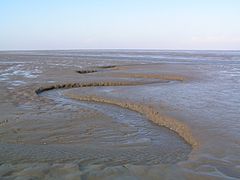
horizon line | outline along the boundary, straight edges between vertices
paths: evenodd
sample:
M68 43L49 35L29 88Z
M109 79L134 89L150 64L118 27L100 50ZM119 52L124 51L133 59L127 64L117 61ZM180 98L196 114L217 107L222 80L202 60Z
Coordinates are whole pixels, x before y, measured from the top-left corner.
M180 48L175 49L165 48L167 49L161 48L67 48L65 49L9 49L3 50L5 49L0 49L0 52L16 52L39 51L69 51L86 50L102 50L100 51L109 50L144 50L149 51L147 50L158 51L240 51L240 49L180 49Z

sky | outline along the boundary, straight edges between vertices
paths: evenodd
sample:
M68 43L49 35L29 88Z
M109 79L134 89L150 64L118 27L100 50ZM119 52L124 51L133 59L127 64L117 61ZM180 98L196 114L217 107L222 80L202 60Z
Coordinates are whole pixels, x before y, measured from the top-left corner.
M220 50L240 50L240 0L0 0L0 50L22 50L65 49L169 49Z

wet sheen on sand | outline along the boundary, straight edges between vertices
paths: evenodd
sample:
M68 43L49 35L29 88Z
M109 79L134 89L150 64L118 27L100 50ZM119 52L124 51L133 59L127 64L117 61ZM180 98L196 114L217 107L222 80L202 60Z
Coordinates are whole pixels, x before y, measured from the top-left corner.
M97 179L131 178L136 179L195 179L240 179L240 173L239 112L240 53L236 51L132 51L125 50L98 51L67 51L11 52L0 52L0 94L0 108L1 112L0 123L0 178L5 179L14 179L18 177L24 179L38 178L43 179ZM154 107L154 111L177 120L166 127L175 127L177 121L187 126L192 136L200 144L193 148L182 139L186 134L177 134L173 132L185 132L180 128L170 130L152 123L147 113L136 112L128 109L132 106L142 104L149 104ZM53 90L44 92L39 96L34 92L41 87L47 87L52 84L58 85L63 84L97 82L112 82L116 79L122 82L150 81L150 83L135 86L93 87ZM155 83L156 79L162 79L163 83ZM123 102L132 103L122 105ZM178 78L177 82L171 81Z

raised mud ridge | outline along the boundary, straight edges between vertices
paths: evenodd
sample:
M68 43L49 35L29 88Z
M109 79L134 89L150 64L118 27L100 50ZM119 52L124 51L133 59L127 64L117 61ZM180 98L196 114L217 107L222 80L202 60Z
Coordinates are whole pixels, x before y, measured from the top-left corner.
M90 69L80 70L76 71L77 73L82 74L88 74L98 72L101 70L102 71L104 69L112 69L118 67L114 65L110 65L108 66L101 66L97 67L94 69Z
M181 76L173 75L168 75L152 74L147 74L133 73L135 74L131 73L125 73L123 74L116 74L112 75L113 77L130 78L135 78L152 79L158 79L168 81L178 81L182 82L186 80L186 78Z
M76 73L82 74L86 74L90 73L99 72L96 70L80 70L75 72L78 72Z
M198 145L197 141L192 135L190 128L185 124L175 119L171 118L161 115L159 111L155 108L151 106L138 103L131 102L101 97L95 96L87 96L67 95L71 98L77 99L83 101L88 101L104 103L120 106L120 107L135 111L146 116L150 120L158 125L163 126L175 132L194 148ZM44 87L41 87L35 91L37 95L45 91L56 89L63 89L87 87L113 86L129 86L142 85L150 83L157 83L155 82L141 82L135 81L137 82L100 82L78 83L57 84ZM151 78L171 81L182 81L185 79L181 77L174 78L174 76L151 75L147 75L139 74L135 75L135 77L133 73L133 77L144 78ZM119 77L132 77L131 74L125 74Z
M172 118L167 117L162 115L153 107L147 105L143 105L143 104L124 101L113 99L108 99L103 97L93 96L86 96L68 95L68 97L75 99L77 99L83 101L88 101L104 103L120 106L120 107L135 111L141 114L146 116L148 119L157 124L161 126L164 126L180 135L185 141L194 147L198 146L197 145L197 142L193 137L189 128L184 124Z
M48 86L38 88L35 92L37 93L35 94L39 94L45 91L56 89L65 89L74 88L87 87L91 87L108 86L125 86L142 85L147 83L135 82L92 82L90 83L74 83L60 84L56 84Z

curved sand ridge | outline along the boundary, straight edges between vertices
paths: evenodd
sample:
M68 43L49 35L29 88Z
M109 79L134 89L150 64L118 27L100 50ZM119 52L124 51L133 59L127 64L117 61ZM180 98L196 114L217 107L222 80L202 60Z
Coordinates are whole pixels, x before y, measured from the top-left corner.
M161 126L163 126L175 132L194 148L198 146L198 142L193 136L189 127L185 124L175 119L164 116L155 108L151 106L138 103L107 98L96 96L86 96L70 95L68 94L69 97L75 99L83 101L87 101L104 103L109 104L116 105L120 107L135 111L147 117L151 121ZM39 94L45 91L56 89L78 88L89 87L115 86L132 86L141 85L170 81L184 81L185 79L184 77L172 75L146 74L127 74L114 74L114 77L134 78L151 79L156 79L152 82L146 81L133 81L129 82L125 81L99 82L72 83L51 85L43 87L38 88L35 92ZM82 71L76 71L81 74L94 73L99 71L97 70L84 70ZM117 66L107 66L105 67L98 67L104 69L117 69Z

